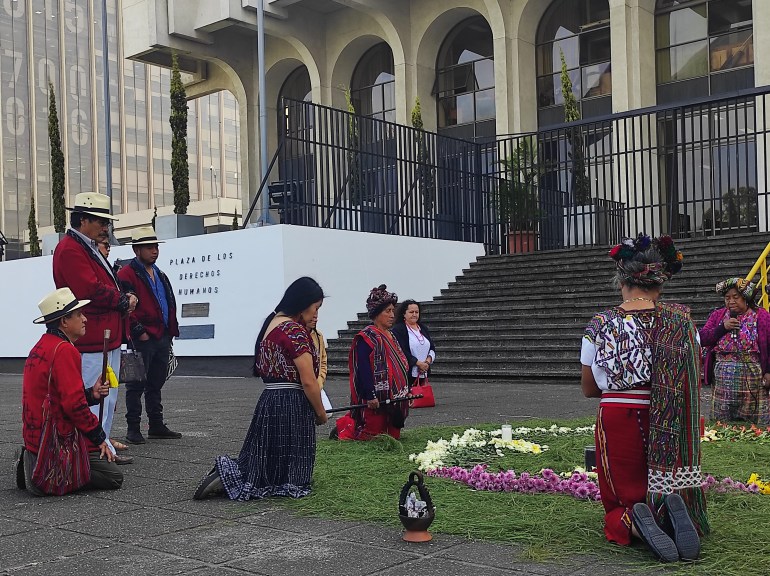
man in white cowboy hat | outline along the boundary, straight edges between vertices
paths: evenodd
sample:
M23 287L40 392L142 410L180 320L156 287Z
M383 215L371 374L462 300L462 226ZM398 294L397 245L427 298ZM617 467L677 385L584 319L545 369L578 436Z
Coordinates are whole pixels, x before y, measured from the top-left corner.
M60 434L69 434L76 428L85 439L90 455L90 487L98 489L116 489L122 486L123 475L113 462L113 453L108 446L105 433L97 417L88 409L88 405L98 405L100 399L109 394L109 384L95 380L90 388L85 388L81 374L81 356L73 344L85 335L87 319L82 310L89 304L89 300L78 300L69 288L61 288L47 295L38 305L42 315L33 322L46 325L47 330L31 351L25 363L22 388L22 413L24 448L17 465L17 485L35 495L43 494L31 480L37 462L41 438L41 429L44 423L43 404L48 392L50 375L51 400L52 404L50 413Z
M76 347L82 353L82 375L86 386L92 386L101 373L102 357L105 328L110 330L108 345L108 364L117 375L120 365L120 350L124 326L124 317L134 310L138 302L136 295L122 290L111 266L99 251L98 244L108 239L110 221L117 219L110 214L110 197L99 193L81 193L76 195L74 206L70 209L70 228L55 249L53 259L53 279L58 288L69 287L78 299L89 299L90 303L83 312L91 319L87 334L77 341ZM105 399L103 427L107 435L110 448L115 451L109 440L118 393L116 388L111 388L109 396ZM116 456L117 464L126 464L132 462L132 457ZM91 407L96 414L99 407Z
M172 341L179 333L173 289L168 278L156 265L159 254L159 241L153 227L147 226L133 230L131 243L136 257L119 271L118 276L123 286L137 295L140 303L129 317L131 339L137 350L142 353L146 370L146 382L126 382L126 412L127 428L126 441L135 444L146 443L140 429L142 407L141 398L144 393L146 411L149 422L148 437L152 439L181 439L182 434L169 429L164 422L161 390L166 380Z

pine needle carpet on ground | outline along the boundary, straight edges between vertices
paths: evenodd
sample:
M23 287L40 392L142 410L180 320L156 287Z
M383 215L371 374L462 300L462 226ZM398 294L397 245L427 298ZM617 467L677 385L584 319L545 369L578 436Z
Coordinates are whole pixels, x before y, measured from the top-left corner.
M643 573L653 567L661 567L643 546L621 547L607 543L602 532L603 509L600 502L582 501L567 495L506 493L477 491L455 481L427 477L426 482L436 508L436 518L430 531L523 545L523 559L530 561L557 561L570 555L591 554L609 561L617 561L628 571ZM423 451L428 440L447 439L454 433L462 434L464 427L427 427L405 430L400 441L384 436L369 442L319 441L312 494L304 499L283 501L300 514L338 519L362 520L398 527L398 496L415 464L409 461L409 455ZM750 576L769 574L770 543L767 528L770 517L770 496L730 492L722 494L711 491L707 495L712 532L702 543L702 559L693 564L678 563L667 566L666 571L694 574ZM703 442L703 470L721 479L728 476L745 483L753 471L766 481L770 476L770 444L754 442ZM540 454L515 454L490 462L490 468L535 473L546 467L564 473L583 465L583 447L594 443L592 435L532 436L525 439L548 445L550 449ZM542 421L512 422L513 427L585 426L594 423L589 418L562 422ZM493 425L479 426L483 429L494 429Z

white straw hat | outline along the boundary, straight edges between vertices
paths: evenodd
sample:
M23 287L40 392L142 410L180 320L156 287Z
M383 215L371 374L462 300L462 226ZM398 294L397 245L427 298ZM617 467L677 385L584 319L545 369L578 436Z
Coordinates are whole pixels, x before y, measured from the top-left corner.
M145 226L143 227L137 228L132 231L132 238L131 245L154 244L164 243L164 241L158 240L155 230L150 226Z
M88 192L77 194L75 198L75 206L66 210L74 211L112 220L117 220L118 218L111 215L111 204L109 196L99 193Z
M42 316L41 316L32 321L37 324L47 323L62 317L73 311L88 305L92 301L88 300L78 300L69 288L65 287L56 290L43 298L38 304Z

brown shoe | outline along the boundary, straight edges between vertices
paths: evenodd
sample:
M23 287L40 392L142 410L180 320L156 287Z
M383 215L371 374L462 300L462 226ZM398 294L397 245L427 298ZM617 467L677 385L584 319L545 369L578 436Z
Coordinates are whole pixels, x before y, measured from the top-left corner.
M116 454L114 457L114 463L118 465L125 465L133 463L133 457L129 456L125 456Z

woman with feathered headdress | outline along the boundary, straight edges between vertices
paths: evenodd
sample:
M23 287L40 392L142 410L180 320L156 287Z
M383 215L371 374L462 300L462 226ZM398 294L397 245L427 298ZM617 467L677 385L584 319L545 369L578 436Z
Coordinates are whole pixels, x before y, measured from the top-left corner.
M582 375L581 385L585 397L600 397L596 430L597 470L602 503L605 509L605 535L608 540L621 545L629 545L632 535L640 537L661 561L695 560L700 552L699 536L709 531L701 480L699 418L699 347L696 330L686 307L659 301L662 287L682 266L682 256L668 235L653 239L640 234L636 239L627 238L609 251L616 267L615 282L624 300L618 305L595 315L586 328L581 351ZM670 537L663 529L669 522L673 527Z

